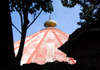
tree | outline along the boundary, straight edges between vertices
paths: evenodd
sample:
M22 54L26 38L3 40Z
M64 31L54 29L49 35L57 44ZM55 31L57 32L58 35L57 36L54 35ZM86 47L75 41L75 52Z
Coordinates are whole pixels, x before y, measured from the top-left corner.
M2 44L5 46L1 49L0 50L5 50L4 53L6 50L6 53L1 56L4 56L5 59L5 60L3 60L3 58L1 59L7 63L6 65L5 63L3 64L5 65L3 66L8 65L10 63L9 62L13 62L9 65L15 64L15 66L20 66L20 63L23 52L24 44L25 39L27 30L34 22L39 16L41 13L43 11L47 13L47 12L50 13L53 11L52 1L50 0L8 0L6 3L6 0L2 0L4 1L0 1L0 10L1 8L0 15L0 19L1 27L4 27L1 29L2 33L2 38L3 36L2 40ZM13 41L12 30L11 25L12 25L18 30L21 35L21 38L20 47L16 58L14 55ZM16 27L11 21L10 16L10 12L14 12L12 11L17 11L19 13L21 20L21 31L19 31ZM30 23L29 24L28 15L29 13L34 14L34 20ZM7 59L5 57L5 56L7 57L9 56L9 59L10 57L8 54L8 56L7 56L6 55L7 51L11 56L12 59L9 60L12 60L10 61ZM6 34L6 29L10 31L7 31L8 34ZM5 44L8 43L10 45ZM6 59L7 60L9 61L6 62ZM13 58L14 58L16 59L13 60ZM9 48L10 46L10 50ZM3 29L5 30L2 30ZM6 41L7 39L7 42Z
M1 44L0 49L0 56L1 54L0 59L0 70L2 70L4 68L10 67L8 66L11 62L11 61L15 59L14 51L13 44L13 37L12 33L11 20L9 6L9 0L0 0L0 33L1 31L0 36L1 36L0 41L1 39L0 46Z
M99 41L100 43L100 20L99 22L100 18L100 1L98 0L61 0L64 6L69 7L73 7L77 4L79 4L82 8L82 12L80 14L80 19L83 20L85 21L83 22L81 21L77 23L83 27L77 29L69 36L69 40L63 45L61 45L63 46L58 49L62 50L65 53L70 57L74 57L72 58L76 59L78 65L82 64L83 65L87 66L90 70L98 70L100 69L99 65L100 67L100 46Z
M93 23L98 20L99 20L100 16L100 0L61 0L61 1L63 5L63 6L72 8L73 7L78 4L79 5L82 7L81 11L83 12L80 12L80 17L81 21L77 23L79 24L77 25L86 26Z
M31 24L35 21L42 11L42 10L46 12L50 12L49 13L53 11L52 2L51 0L10 0L10 5L11 9L9 10L14 11L16 10L19 14L21 18L21 22L22 30L20 33L21 33L21 40L19 49L17 57L16 56L17 62L18 62L22 61L21 60L22 55L24 46L24 43L26 35L27 30ZM28 13L34 14L34 18L33 22L29 24L28 15ZM39 11L40 10L40 11L38 14L38 16L36 12ZM20 64L19 62L18 64Z

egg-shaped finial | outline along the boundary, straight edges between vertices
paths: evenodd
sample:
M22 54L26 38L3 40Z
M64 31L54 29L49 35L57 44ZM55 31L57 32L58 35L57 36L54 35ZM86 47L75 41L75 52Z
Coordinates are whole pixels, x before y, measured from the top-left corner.
M57 24L55 21L51 20L51 15L50 13L49 21L46 21L44 24L45 27L55 27Z

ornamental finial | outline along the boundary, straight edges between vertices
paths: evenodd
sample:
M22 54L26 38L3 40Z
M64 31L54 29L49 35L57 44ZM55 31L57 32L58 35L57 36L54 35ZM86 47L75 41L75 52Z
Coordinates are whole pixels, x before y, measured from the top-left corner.
M50 13L49 20L51 20L51 15Z
M57 24L55 21L51 20L51 15L50 13L49 20L50 21L46 21L44 24L45 27L55 27Z

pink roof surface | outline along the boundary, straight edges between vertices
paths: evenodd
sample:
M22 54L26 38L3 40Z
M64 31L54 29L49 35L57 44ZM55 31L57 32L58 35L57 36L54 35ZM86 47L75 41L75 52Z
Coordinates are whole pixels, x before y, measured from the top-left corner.
M41 64L41 65L46 63L47 62L53 62L57 60L57 61L64 62L68 62L70 64L74 64L77 62L72 58L65 57L68 56L60 50L58 48L68 40L69 36L69 35L65 33L58 29L50 27L47 28L42 30L27 37L26 36L25 42L23 54L21 61L21 65L25 64L34 63ZM17 55L20 43L20 40L14 43L14 47L15 55Z

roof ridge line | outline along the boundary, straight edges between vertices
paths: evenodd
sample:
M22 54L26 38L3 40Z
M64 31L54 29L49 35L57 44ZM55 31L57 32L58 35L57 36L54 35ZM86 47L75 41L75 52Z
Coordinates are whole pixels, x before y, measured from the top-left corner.
M69 37L69 34L66 33L61 31L61 30L57 29L57 30L60 34L64 34L66 37ZM56 29L55 29L56 30ZM67 35L66 34L67 34ZM68 35L68 36L67 35Z
M37 48L40 47L40 46L42 43L44 39L48 32L46 29L46 32L40 42L35 50L31 55L28 60L27 63L30 63L31 61L34 56L31 56L35 54L36 51L37 53Z
M60 43L62 45L63 44L59 39L57 35L52 28L51 30L54 34L56 38Z
M42 33L42 31L37 32L31 35L27 36L25 39L28 38L29 36L32 36L28 41L25 41L24 43L28 42L29 40L32 39L34 36L38 35L39 33ZM18 47L14 48L14 50L20 47L19 46ZM19 42L20 40L18 40ZM32 36L33 35L33 36ZM17 41L16 41L17 42ZM20 43L19 43L20 44Z

